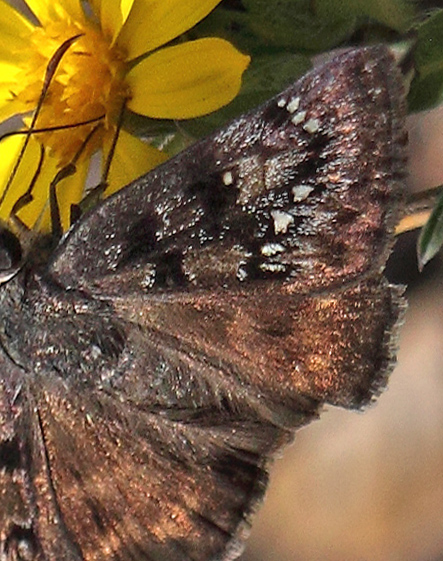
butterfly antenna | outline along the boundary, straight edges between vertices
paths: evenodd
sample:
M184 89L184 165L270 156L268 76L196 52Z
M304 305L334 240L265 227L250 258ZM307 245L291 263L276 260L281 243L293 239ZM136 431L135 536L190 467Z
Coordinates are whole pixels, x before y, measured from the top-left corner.
M40 148L40 156L38 166L26 192L18 198L11 211L14 220L19 220L24 227L24 223L20 221L17 215L20 210L33 201L33 197L32 193L42 168L44 157L44 149L42 145ZM99 117L76 123L58 126L42 128L33 130L34 134L57 131L69 129L94 123L103 119L104 115ZM27 134L27 131L11 131L0 137L0 141L7 137L18 135Z
M51 182L49 192L49 200L52 232L55 239L60 239L63 233L63 229L61 220L60 209L57 198L57 194L56 192L58 184L64 179L72 175L76 172L76 166L78 161L89 142L95 133L99 130L100 124L97 124L88 134L86 138L70 163L60 169L54 178Z
M108 185L108 178L110 170L111 165L114 157L116 147L122 126L123 124L126 111L126 106L127 100L125 99L122 104L119 115L115 132L103 169L101 181L100 184Z
M127 100L125 99L122 104L117 122L115 133L113 137L111 145L104 164L100 181L96 186L92 188L80 202L79 204L71 206L71 223L73 223L80 218L81 215L90 208L96 205L100 200L103 194L106 190L108 186L108 178L115 151L120 133L126 113L126 106Z
M51 126L52 127L35 128L32 130L32 134L37 134L50 132L54 132L76 128L99 122L103 120L106 114L101 114L103 115L86 120L68 124ZM13 130L15 131L10 131L0 136L0 143L4 140L9 137L21 135L28 135L28 130Z
M27 190L24 194L19 197L13 206L10 214L13 221L17 221L20 222L21 226L25 227L24 223L21 221L17 215L20 210L27 205L33 200L32 192L39 176L44 162L45 154L44 147L40 145L40 155L38 164Z
M64 54L71 46L82 34L79 34L67 40L58 48L48 63L46 70L41 93L29 127L25 132L26 137L12 171L8 179L8 181L0 198L0 206L2 205L14 179L16 175L21 162L22 161L31 136L34 132L35 125L48 91L49 87Z

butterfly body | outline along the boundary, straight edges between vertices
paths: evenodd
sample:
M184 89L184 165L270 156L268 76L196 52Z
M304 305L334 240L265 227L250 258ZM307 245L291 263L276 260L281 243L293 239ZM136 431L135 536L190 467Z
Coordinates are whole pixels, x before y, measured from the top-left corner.
M387 47L350 51L311 73L271 101L194 146L93 209L72 228L44 264L27 264L0 289L0 560L36 559L40 561L139 560L197 561L234 559L240 553L253 513L266 488L269 464L276 452L292 440L295 429L317 417L324 402L358 408L380 390L392 365L398 320L404 305L400 290L385 279L382 272L393 243L393 229L401 213L404 159L403 96L399 72Z

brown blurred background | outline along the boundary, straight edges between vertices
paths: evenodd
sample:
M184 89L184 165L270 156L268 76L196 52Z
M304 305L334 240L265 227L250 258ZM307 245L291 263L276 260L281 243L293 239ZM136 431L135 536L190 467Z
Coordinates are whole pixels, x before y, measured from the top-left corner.
M363 413L346 411L328 407L320 419L298 433L294 443L274 465L267 497L255 521L243 561L443 561L443 262L441 254L418 275L415 253L416 234L405 234L398 242L389 266L390 277L408 284L409 306L401 336L398 363L387 388L376 404ZM419 190L443 183L443 109L410 118L410 190Z

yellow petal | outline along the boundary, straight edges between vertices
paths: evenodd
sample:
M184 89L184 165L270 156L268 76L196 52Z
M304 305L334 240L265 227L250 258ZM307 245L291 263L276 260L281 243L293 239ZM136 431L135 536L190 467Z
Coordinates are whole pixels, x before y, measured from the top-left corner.
M32 191L33 200L18 213L19 218L29 227L33 227L37 223L40 230L47 232L51 231L51 225L49 205L49 186L57 172L55 162L46 160ZM23 164L28 163L32 166L32 170L34 171L38 162L37 155L32 160L28 153L28 157L24 160ZM28 186L29 182L24 185Z
M13 66L18 69L26 64L27 60L25 59L29 58L29 40L25 39L23 40L17 36L11 39L9 36L3 35L0 29L0 63L3 65ZM2 67L0 70L0 81L5 81L3 69ZM12 44L17 45L17 47L11 47ZM18 47L19 43L23 46Z
M11 85L7 84L0 84L0 123L11 117L21 112L22 111L22 107L19 103L15 103L15 100L10 100ZM1 135L0 138L1 141Z
M58 162L56 158L45 157L43 164L32 191L33 200L19 211L18 216L28 227L33 227L38 219L40 229L47 231L51 229L49 206L48 202L49 196L49 187L58 170ZM40 144L31 138L14 180L0 209L0 217L7 221L13 207L21 195L25 193L32 181L37 168L40 157ZM57 196L64 229L68 228L70 224L70 215L71 205L80 201L82 197L88 166L88 162L78 165L76 174L60 182L57 188ZM6 184L17 159L24 141L22 136L12 136L2 142L0 146L0 193Z
M117 40L118 45L126 50L129 59L135 58L145 53L153 50L175 38L195 25L214 9L221 0L135 0L128 18Z
M16 136L10 137L4 140L0 143L0 196L3 196L3 192L23 143L23 139ZM7 220L11 209L14 203L11 197L8 195L0 208L0 216L3 220Z
M27 5L39 21L43 26L51 22L62 20L71 19L75 21L81 22L85 19L80 0L26 0Z
M0 60L0 122L1 122L14 115L28 111L29 109L23 101L22 99L18 98L16 94L20 94L26 87L26 85L20 77L22 70L19 66ZM16 128L20 127L19 123L15 123Z
M28 145L14 180L11 185L0 209L0 217L7 220L14 205L17 201L27 190L37 169L40 155L40 146L31 138ZM25 138L19 134L8 138L1 142L0 147L0 193L2 194L21 151ZM33 223L37 217L39 212L34 209L33 213L34 217ZM27 222L28 227L33 224Z
M93 0L93 4L100 19L102 29L108 37L114 40L120 32L122 27L126 21L133 4L135 0Z
M29 226L33 226L37 218L39 218L38 224L39 229L46 232L51 231L52 227L50 216L49 199L49 188L58 171L57 160L53 158L47 158L33 190L33 201L21 210L18 214L21 220ZM63 229L66 230L70 227L71 223L70 217L72 204L76 204L82 199L88 168L88 161L77 165L75 173L61 181L57 186L57 198ZM40 219L42 211L44 211Z
M109 186L106 191L106 196L110 195L165 161L168 156L163 152L122 130L120 133L115 154L111 165L109 177Z
M131 88L132 98L128 105L131 110L146 116L157 118L178 119L192 118L206 114L230 102L240 90L242 72L248 67L250 58L237 51L229 42L215 38L207 38L163 49L154 53L139 63L126 77Z
M8 61L2 60L0 57L0 83L14 82L17 76L21 71L20 67L14 64L9 63Z
M57 187L57 199L59 207L63 229L65 232L71 225L71 208L73 204L77 204L83 199L86 181L89 169L90 160L86 159L76 164L76 171L73 175L68 177L61 181Z
M29 49L29 36L34 28L33 24L17 11L4 1L0 0L0 51L2 60L10 62L14 61L18 57L23 56L21 51Z
M0 59L0 108L5 101L14 99L11 93L14 89L16 82L17 77L21 70L14 64L10 64L7 62L5 62Z

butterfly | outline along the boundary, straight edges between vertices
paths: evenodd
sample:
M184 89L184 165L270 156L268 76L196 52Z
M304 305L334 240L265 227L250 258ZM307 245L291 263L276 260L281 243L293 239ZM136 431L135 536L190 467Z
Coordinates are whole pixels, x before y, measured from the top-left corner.
M4 227L0 234L0 311L0 560L11 561L184 561L233 560L241 553L253 516L265 492L273 456L293 440L295 430L318 417L324 403L359 409L381 391L393 366L398 325L404 306L401 287L390 284L382 274L394 240L394 229L403 211L403 183L405 164L404 91L401 73L391 51L383 45L347 51L311 72L258 109L238 119L137 180L84 215L46 257L34 250L22 264L20 241Z

